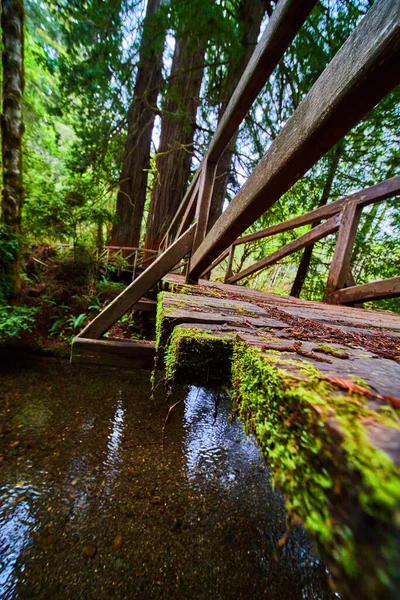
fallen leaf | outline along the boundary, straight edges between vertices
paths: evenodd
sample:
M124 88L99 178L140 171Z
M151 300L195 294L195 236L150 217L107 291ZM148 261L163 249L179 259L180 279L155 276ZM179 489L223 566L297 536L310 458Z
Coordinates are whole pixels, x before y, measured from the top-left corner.
M114 551L118 551L121 548L123 539L122 536L123 535L118 535L115 539L113 543L113 547Z

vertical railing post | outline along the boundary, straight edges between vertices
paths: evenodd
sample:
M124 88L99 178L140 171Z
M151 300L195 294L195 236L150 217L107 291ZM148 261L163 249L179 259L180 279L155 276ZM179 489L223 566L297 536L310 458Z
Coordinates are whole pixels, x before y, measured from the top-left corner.
M212 196L214 185L217 163L210 163L207 159L202 169L195 218L197 225L193 245L193 252L195 252L202 242L206 235Z
M344 287L351 271L350 265L351 263L351 257L362 209L357 203L357 201L352 201L345 204L342 211L342 219L339 229L337 241L328 276L327 284L325 289L324 298L324 302L332 303L332 295L338 290Z
M232 244L229 249L229 254L227 267L225 276L224 280L225 284L228 280L233 274L232 268L234 257L235 246L236 245Z
M136 271L138 255L139 250L137 248L135 251L134 259L133 270L132 277L132 281L134 281L136 277Z

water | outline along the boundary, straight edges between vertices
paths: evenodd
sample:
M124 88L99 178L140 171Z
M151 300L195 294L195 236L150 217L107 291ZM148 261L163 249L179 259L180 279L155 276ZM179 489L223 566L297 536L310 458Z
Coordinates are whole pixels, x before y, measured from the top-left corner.
M178 386L168 404L161 385L154 403L150 401L149 374L73 365L51 358L11 357L1 359L0 385L0 598L75 600L120 598L227 599L330 599L336 597L328 587L325 568L302 529L297 527L281 550L276 544L285 531L285 513L281 494L272 490L270 474L252 439L245 436L241 425L231 418L231 400L223 390ZM165 424L169 403L178 403Z

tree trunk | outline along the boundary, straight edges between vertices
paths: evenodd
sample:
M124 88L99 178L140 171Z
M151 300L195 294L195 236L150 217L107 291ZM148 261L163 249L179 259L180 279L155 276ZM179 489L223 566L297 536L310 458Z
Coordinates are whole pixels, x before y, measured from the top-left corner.
M177 37L176 42L171 73L165 104L163 110L160 143L156 159L156 174L153 186L146 231L145 248L157 249L164 234L168 228L175 213L183 198L190 173L190 166L193 149L193 141L196 125L196 116L204 67L204 62L206 43L192 35L190 38Z
M22 101L24 85L24 8L22 0L2 0L2 11L1 18L3 49L2 57L3 75L3 101L1 122L2 144L3 183L2 198L2 221L10 233L19 235L21 228L21 211L23 199L22 162L22 137L24 128L22 117ZM16 299L20 292L20 260L18 256L9 266L5 274L9 281L12 301Z
M328 157L328 170L324 186L318 206L318 208L327 204L332 188L333 183L338 167L341 156L344 150L344 144L342 140L333 148ZM305 248L302 255L294 282L292 287L290 295L299 298L307 275L311 260L314 244L312 244ZM322 221L318 221L311 226L313 228L319 225Z
M232 61L228 70L221 99L221 106L219 120L220 121L230 99L251 57L257 42L262 20L269 4L264 0L242 0L239 5L237 14L240 36L240 43L242 47L242 51L238 61ZM236 142L237 134L235 135L221 157L217 168L216 177L210 211L208 226L208 232L222 213L228 183L231 170L232 160Z
M162 82L162 61L165 33L159 24L155 23L154 16L159 9L161 0L149 0L143 28L139 63L133 99L128 116L128 133L125 146L120 184L117 200L116 211L118 221L113 227L111 245L118 246L138 247L140 243L141 227L146 197L150 157L151 141L158 95L160 91Z

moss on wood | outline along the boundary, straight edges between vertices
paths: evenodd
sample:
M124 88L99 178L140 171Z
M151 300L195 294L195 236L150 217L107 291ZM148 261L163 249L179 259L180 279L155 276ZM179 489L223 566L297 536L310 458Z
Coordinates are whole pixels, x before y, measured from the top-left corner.
M160 302L157 320L158 345L165 347L166 381L189 380L204 384L225 381L230 375L236 410L249 433L254 433L266 460L272 468L274 479L285 495L288 510L300 516L306 529L315 537L333 573L341 582L340 589L351 598L389 598L398 581L400 554L398 543L400 516L400 471L387 454L373 445L368 434L370 427L387 427L389 432L399 430L398 417L391 407L373 410L368 405L368 398L360 394L344 395L338 387L326 380L323 374L307 360L293 360L283 357L280 351L255 348L237 338L225 337L196 328L178 326L171 332Z
M357 589L357 598L372 598L387 597L386 585L395 585L400 557L396 539L399 515L400 497L399 471L388 456L371 444L365 424L372 421L397 429L397 421L367 408L367 398L359 395L347 396L336 394L333 386L322 379L323 375L310 365L302 370L308 375L307 379L301 379L276 366L275 361L242 343L236 343L233 356L232 381L237 409L249 432L255 433L267 462L271 465L275 480L284 493L288 509L300 515L307 530L315 536L330 564L334 564L338 573L349 585L349 589Z

